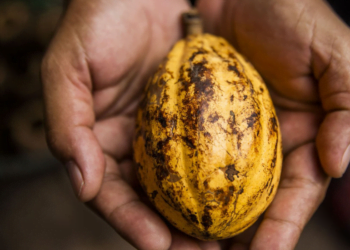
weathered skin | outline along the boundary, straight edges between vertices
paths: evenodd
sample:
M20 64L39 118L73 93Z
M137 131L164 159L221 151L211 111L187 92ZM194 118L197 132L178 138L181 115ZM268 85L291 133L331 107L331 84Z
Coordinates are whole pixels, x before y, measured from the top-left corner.
M208 34L189 36L177 43L147 85L144 99L138 112L136 134L134 142L135 159L137 163L139 180L154 205L165 218L181 231L203 240L213 240L231 237L245 230L257 220L273 199L279 182L282 162L281 139L277 117L266 87L259 75L252 66L223 39Z

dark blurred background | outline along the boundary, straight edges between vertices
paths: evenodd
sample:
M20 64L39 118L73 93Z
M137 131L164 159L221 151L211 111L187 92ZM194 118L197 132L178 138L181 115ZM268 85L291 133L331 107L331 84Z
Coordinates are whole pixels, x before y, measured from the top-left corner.
M40 78L40 66L41 60L63 12L63 0L0 0L0 159L0 250L29 250L54 249L67 250L112 249L129 250L133 248L120 237L104 222L82 204L75 199L64 169L51 155L46 147L43 125L43 109ZM350 172L348 171L343 178L332 182L325 201L308 224L301 237L297 250L341 250L350 249ZM329 3L345 21L350 25L350 8L346 0L334 0Z

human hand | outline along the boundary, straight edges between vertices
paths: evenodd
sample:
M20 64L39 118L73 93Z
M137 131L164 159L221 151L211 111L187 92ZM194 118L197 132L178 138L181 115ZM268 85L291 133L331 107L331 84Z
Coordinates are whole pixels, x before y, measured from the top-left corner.
M350 53L349 49L350 31L331 10L324 1L316 0L301 1L275 0L217 0L199 0L198 7L204 19L207 30L226 38L251 61L266 81L277 110L281 127L285 159L279 189L273 202L265 214L264 218L251 243L245 241L253 249L294 249L303 228L323 199L330 179L327 175L339 178L344 172L348 164L350 155L350 81Z
M146 1L140 0L72 0L65 16L44 60L42 70L48 143L55 155L66 165L74 189L79 199L90 204L123 236L138 249L168 249L172 241L171 233L166 225L155 212L139 199L140 195L132 164L132 141L135 113L143 87L149 76L168 52L171 46L182 36L180 15L190 7L185 0L173 0L169 1L155 0Z
M131 154L131 141L134 120L133 115L145 80L180 35L179 16L188 7L184 1L168 4L150 2L145 6L137 1L92 1L87 4L80 0L74 0L43 63L43 75L49 145L55 153L67 165L73 185L81 200L88 201L104 216L115 229L139 249L162 249L172 241L172 249L188 247L219 249L219 243L202 243L177 233L171 236L168 229L156 214L139 200L132 187L137 186L132 169ZM313 80L315 76L325 93L321 100L328 114L318 135L318 146L322 162L327 172L333 176L339 176L341 172L340 165L342 150L347 142L345 127L349 111L330 112L337 109L348 110L346 90L340 94L342 102L338 102L336 95L326 95L347 86L342 79L334 89L329 89L330 78L346 79L347 73L344 68L334 76L335 65L346 65L346 60L339 57L339 50L346 52L345 40L328 41L335 35L348 36L347 28L320 2L312 1L301 18L307 18L310 11L322 10L310 20L296 22L302 6L298 3L281 2L281 9L277 8L271 13L265 10L272 6L279 7L274 1L258 1L255 7L253 1L246 1L238 7L236 2L213 1L209 9L207 0L203 0L199 5L212 31L218 31L236 45L254 64L275 90L272 95L277 106L283 135L286 157L281 188L254 240L252 246L258 247L265 244L266 250L279 243L289 250L295 244L302 228L322 199L329 180L319 168L313 142L323 115L319 105L319 98ZM231 18L241 21L236 37L228 25L220 25L221 29L213 28L224 20L214 17L221 13L221 4L233 6L225 6L227 13L239 9L240 14ZM302 26L313 20L318 20L313 34L319 33L314 45L310 46L309 28ZM259 25L266 28L261 32L249 33L249 28L256 29ZM262 21L258 17L266 17L264 11L274 16ZM301 30L290 28L300 22ZM319 14L332 17L322 21ZM288 50L292 45L300 50ZM330 55L334 56L330 63L327 59ZM287 32L282 35L278 36L278 31ZM260 38L255 37L253 33L260 34ZM319 7L313 10L314 4ZM322 26L324 21L328 26ZM129 31L127 27L135 28Z

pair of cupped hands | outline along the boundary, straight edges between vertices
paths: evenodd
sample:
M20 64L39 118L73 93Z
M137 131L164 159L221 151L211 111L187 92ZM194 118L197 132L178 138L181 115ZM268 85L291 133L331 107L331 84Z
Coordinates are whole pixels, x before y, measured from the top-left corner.
M174 43L182 37L181 14L190 9L189 2L182 0L72 0L44 59L42 71L48 143L54 154L65 163L74 189L80 200L87 203L96 211L120 234L138 249L147 250L177 249L206 250L231 249L293 249L305 225L324 198L331 177L341 177L350 160L350 31L323 0L199 0L197 7L203 18L206 31L224 37L252 62L267 83L278 114L283 140L284 159L282 175L277 195L263 217L256 231L244 233L229 240L214 242L203 242L187 236L168 226L158 214L147 203L137 181L132 159L132 140L135 123L135 115L145 83Z

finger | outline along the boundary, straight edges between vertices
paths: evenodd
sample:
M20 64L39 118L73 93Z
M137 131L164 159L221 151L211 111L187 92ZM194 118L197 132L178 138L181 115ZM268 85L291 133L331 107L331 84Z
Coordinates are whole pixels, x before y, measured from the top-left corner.
M323 199L330 180L323 171L318 161L317 152L313 143L309 143L296 149L287 156L285 160L280 185L275 198L265 214L263 221L258 230L252 242L251 249L265 249L267 250L274 249L285 250L294 249L303 228Z
M127 156L131 156L130 154L132 151L132 141L135 124L135 118L132 116L118 116L116 117L112 117L98 121L95 123L93 130L104 152L114 157L118 161L122 160Z
M268 85L269 93L273 102L275 107L287 110L299 111L304 112L309 112L322 113L323 110L320 104L320 102L316 102L314 103L295 100L292 99L281 95L276 90L275 91L271 85Z
M283 153L286 154L303 144L308 143L315 140L318 130L318 129L323 117L321 113L311 112L303 112L290 110L278 109L277 107L277 113L280 124L281 134L282 132Z
M218 0L214 1L210 0L198 0L196 4L196 6L200 13L202 17L205 30L208 32L213 33L217 30L217 26L219 21L221 17L221 13L224 5L224 0Z
M216 250L220 250L222 249L218 241L203 241L189 236L174 228L171 231L172 237L172 241L171 246L169 250Z
M197 241L196 239L186 235L175 229L173 229L171 233L172 233L172 237L171 248L170 246L169 250L201 250L201 248L198 243L198 239Z
M143 250L163 250L169 248L171 241L170 231L158 215L142 202L140 201L138 196L134 191L121 177L121 172L117 163L110 156L106 155L106 172L104 176L104 180L99 193L91 203L105 218L119 234L138 249ZM129 168L133 167L130 163Z
M350 157L350 110L348 111L342 111L332 112L327 115L320 128L317 138L317 147L319 151L319 156L324 167L326 172L333 177L341 177L345 171L349 163Z
M44 59L42 70L46 125L48 143L54 154L66 165L74 189L79 198L83 201L91 200L98 193L102 180L105 165L103 153L94 134L91 129L94 123L94 118L92 97L90 93L91 88L87 64L81 52L82 48L77 47L69 53L58 53L61 51L56 51L48 54Z
M323 123L320 128L317 138L317 146L321 163L327 173L333 177L340 177L344 172L350 160L350 131L349 127L350 117L350 73L349 68L350 54L349 50L350 42L350 32L348 28L331 10L323 1L317 1L321 7L317 13L315 20L319 20L315 25L313 42L311 48L313 61L312 63L314 72L319 82L319 92L324 109L328 113ZM327 19L323 18L327 15Z

